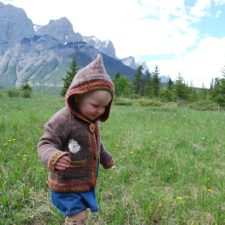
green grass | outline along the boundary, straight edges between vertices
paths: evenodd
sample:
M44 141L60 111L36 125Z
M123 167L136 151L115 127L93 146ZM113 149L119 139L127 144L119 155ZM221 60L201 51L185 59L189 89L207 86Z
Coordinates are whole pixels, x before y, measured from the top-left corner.
M101 211L93 217L90 224L101 225L109 225L188 224L198 225L212 224L225 225L225 169L225 111L197 111L190 109L178 108L174 106L153 108L147 106L143 107L137 105L121 106L113 105L109 121L101 124L102 139L106 148L112 153L116 161L116 167L111 170L101 169L98 181L97 195ZM64 99L59 97L35 96L30 99L12 98L3 95L0 99L0 224L9 225L14 224L22 225L44 224L55 225L63 224L63 217L49 204L49 194L46 182L47 171L37 157L37 146L39 139L43 132L43 126L50 116L64 105Z

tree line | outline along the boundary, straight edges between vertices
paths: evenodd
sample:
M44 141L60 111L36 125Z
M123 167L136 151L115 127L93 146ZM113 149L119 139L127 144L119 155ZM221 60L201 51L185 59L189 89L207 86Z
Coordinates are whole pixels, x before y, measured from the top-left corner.
M158 66L156 64L154 71L144 70L142 66L139 66L136 70L133 80L129 80L127 76L123 75L118 72L114 77L113 80L116 90L116 97L139 98L143 98L158 99L158 100L171 102L178 101L185 101L189 102L206 101L204 100L215 102L221 106L225 106L225 66L222 70L223 78L218 78L212 79L210 86L208 89L203 86L202 88L196 88L192 85L188 85L184 80L180 73L175 81L169 79L168 83L164 84L160 83L160 71ZM79 69L74 57L70 66L70 70L66 73L68 74L63 79L64 84L61 93L62 96L64 96L72 80Z

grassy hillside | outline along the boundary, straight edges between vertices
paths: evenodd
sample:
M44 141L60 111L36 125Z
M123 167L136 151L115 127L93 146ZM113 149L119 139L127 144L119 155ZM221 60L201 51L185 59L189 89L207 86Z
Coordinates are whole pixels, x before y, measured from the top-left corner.
M93 217L90 224L103 225L136 225L159 224L165 225L178 224L216 224L220 225L225 224L225 174L224 169L225 163L225 111L211 112L172 107L155 108L138 106L113 106L109 121L101 124L102 138L106 147L113 155L116 160L116 167L111 170L101 169L99 177L97 190L99 203L101 211ZM64 105L64 100L58 97L36 96L30 99L2 97L0 99L0 223L5 225L38 224L58 225L63 223L63 219L57 211L50 205L48 189L46 182L47 171L42 165L37 156L37 143L43 132L43 126L50 116Z

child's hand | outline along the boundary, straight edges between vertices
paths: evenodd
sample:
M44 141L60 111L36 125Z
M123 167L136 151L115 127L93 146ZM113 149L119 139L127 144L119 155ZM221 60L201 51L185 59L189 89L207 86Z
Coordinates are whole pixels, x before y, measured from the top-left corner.
M64 156L60 158L55 165L55 169L60 170L64 170L70 166L71 159L67 156Z

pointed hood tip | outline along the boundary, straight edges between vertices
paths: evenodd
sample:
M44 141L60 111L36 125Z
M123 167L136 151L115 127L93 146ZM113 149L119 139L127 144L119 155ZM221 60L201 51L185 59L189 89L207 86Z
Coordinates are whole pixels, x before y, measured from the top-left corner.
M96 58L101 58L102 60L103 56L102 53L98 52Z
M95 61L96 61L102 64L103 66L103 55L101 53L97 53L97 55L94 60Z
M112 86L114 86L109 74L108 74L104 65L103 59L103 55L99 52L98 52L95 58L87 65L80 70L78 71L70 85L69 90L76 88L86 83L98 81L106 81L110 83L111 83ZM115 90L111 91L114 92L114 91ZM114 87L112 88L115 89Z

